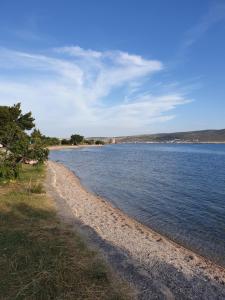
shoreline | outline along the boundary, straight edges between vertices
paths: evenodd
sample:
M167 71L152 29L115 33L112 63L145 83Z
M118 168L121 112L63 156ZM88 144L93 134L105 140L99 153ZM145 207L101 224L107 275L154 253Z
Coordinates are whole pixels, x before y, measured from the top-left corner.
M134 266L135 270L143 275L146 281L146 285L151 284L151 289L153 282L159 293L166 294L166 299L176 299L172 297L179 294L184 299L198 295L198 299L212 299L215 295L215 290L217 299L223 299L225 296L225 269L209 260L189 250L131 218L103 198L94 195L87 191L81 184L77 176L65 166L56 162L48 161L48 168L51 174L51 184L56 193L63 199L73 213L74 219L79 220L83 226L88 226L104 241L123 252L129 258L129 262ZM202 298L202 294L205 293L204 289L207 289L207 298ZM185 286L189 286L190 291L187 293Z
M163 141L165 142L149 141L142 141L144 142L138 141L135 141L131 142L119 142L115 144L158 144L175 145L209 145L224 145L225 143L225 141L219 142L171 142Z
M85 148L90 147L101 147L104 145L88 145L84 144L86 145L60 145L50 146L46 147L50 150L48 151L54 150L58 150L73 149Z

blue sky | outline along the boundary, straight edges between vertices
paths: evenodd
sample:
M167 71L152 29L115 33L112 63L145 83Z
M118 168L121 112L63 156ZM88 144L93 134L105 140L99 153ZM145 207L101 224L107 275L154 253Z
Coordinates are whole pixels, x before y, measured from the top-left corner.
M66 137L75 132L88 136L112 136L148 133L193 130L213 128L225 128L225 1L189 0L154 1L148 0L74 0L61 1L57 0L21 1L0 0L0 105L8 105L20 101L24 110L31 110L35 116L37 125L45 134Z

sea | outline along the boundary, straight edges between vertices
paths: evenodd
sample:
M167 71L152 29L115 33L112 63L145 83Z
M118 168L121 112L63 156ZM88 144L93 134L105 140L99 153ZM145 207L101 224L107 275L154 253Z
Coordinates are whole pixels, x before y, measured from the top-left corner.
M225 144L116 144L99 147L59 150L50 152L50 159L63 163L79 177L83 186L91 192L101 196L131 217L179 244L204 256L225 267Z

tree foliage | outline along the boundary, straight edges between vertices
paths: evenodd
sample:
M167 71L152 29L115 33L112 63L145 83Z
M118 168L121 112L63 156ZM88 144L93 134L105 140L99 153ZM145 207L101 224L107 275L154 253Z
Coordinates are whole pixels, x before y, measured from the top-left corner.
M48 158L48 154L49 152L47 148L46 147L45 139L43 135L41 134L40 130L35 128L31 134L30 139L31 146L29 147L28 158L32 160L36 160L40 163L42 163Z
M26 131L30 130L35 126L34 122L34 118L32 117L31 112L24 114L22 114L21 106L20 103L17 104L11 107L7 106L0 106L0 143L9 150L16 148L14 147L18 148L18 144L22 139L24 143L27 136Z
M77 145L83 142L84 140L84 136L82 136L78 134L74 134L70 136L72 137L71 138L70 141L71 139L71 144Z
M71 140L66 139L62 139L61 144L64 145L71 145Z
M35 143L33 142L35 141L39 141L39 142L41 141L43 145L47 147L47 146L58 145L60 144L60 140L58 138L54 137L49 137L41 134L40 130L35 128L32 133L31 136L31 144Z
M47 147L48 146L60 145L61 142L59 141L61 140L55 137L53 137L43 136L44 143Z
M84 143L88 145L92 145L96 143L95 142L93 139L86 139L85 138Z
M105 144L104 141L100 140L96 140L95 143L97 145L104 145Z
M4 145L1 149L0 158L0 178L6 179L13 178L17 177L19 173L19 168L21 163L27 160L31 159L35 160L40 163L47 159L48 155L48 150L44 147L44 143L42 141L42 136L39 130L34 130L30 136L28 132L35 127L34 120L32 116L31 112L24 114L22 112L20 103L10 106L0 106L0 144Z

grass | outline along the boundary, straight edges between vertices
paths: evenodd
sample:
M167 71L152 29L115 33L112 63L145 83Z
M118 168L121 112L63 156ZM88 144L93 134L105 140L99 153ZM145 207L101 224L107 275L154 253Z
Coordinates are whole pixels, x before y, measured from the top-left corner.
M92 300L99 299L130 299L128 286L119 282L106 265L99 257L97 253L89 249L80 236L65 224L61 223L56 214L53 202L44 192L42 183L44 179L45 173L44 167L23 166L22 172L20 178L16 181L0 185L0 299L8 300L15 299L39 299L41 300L56 299L60 300L65 299L88 299Z

